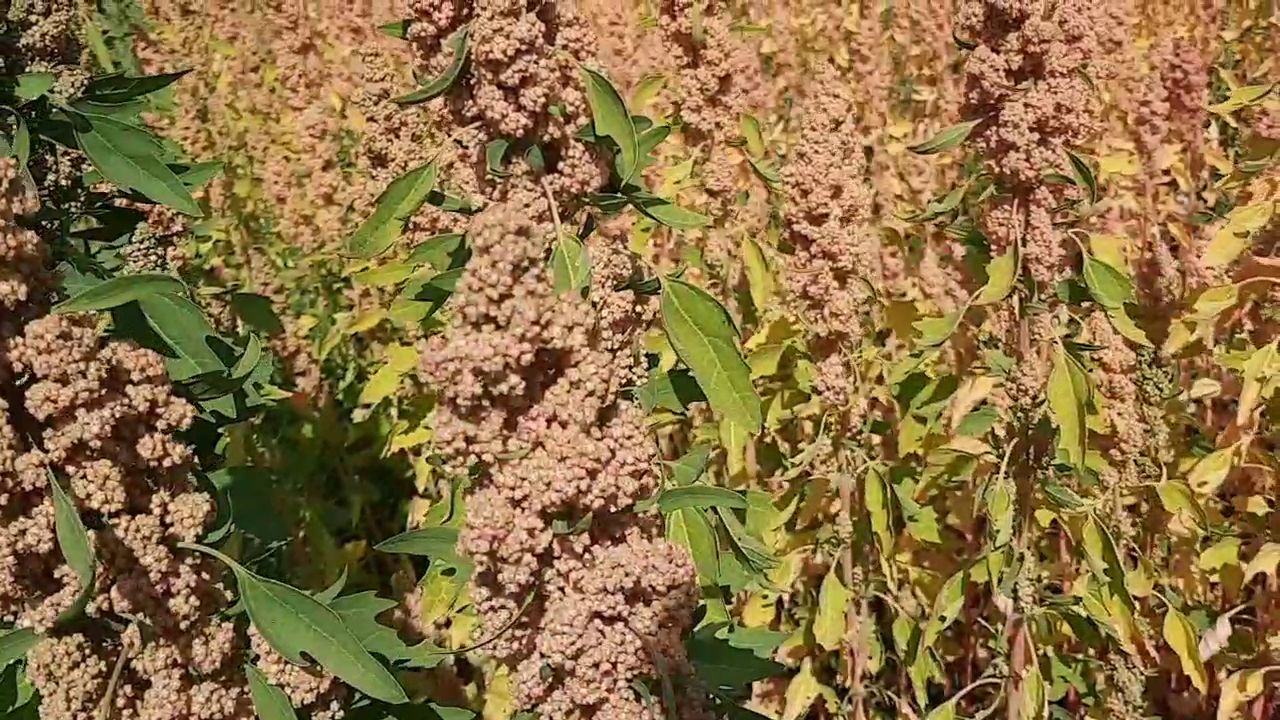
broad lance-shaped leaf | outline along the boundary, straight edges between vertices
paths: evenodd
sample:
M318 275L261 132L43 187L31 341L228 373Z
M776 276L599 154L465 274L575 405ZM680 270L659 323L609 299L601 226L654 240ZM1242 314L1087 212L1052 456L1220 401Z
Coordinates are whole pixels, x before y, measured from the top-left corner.
M425 556L456 564L464 562L455 550L459 534L458 528L452 527L425 527L401 533L375 546L375 550L386 553Z
M694 229L706 226L710 223L710 219L706 216L680 207L665 199L643 192L628 196L628 200L643 214L661 224L676 229Z
M277 581L259 576L220 552L204 546L182 543L179 547L207 554L220 560L234 572L242 601L252 623L271 647L292 663L305 666L309 655L326 670L370 697L394 704L407 703L407 695L391 673L367 651L334 610L304 592Z
M813 623L813 634L819 646L828 650L835 650L839 647L848 630L846 620L847 612L852 593L843 583L838 575L839 565L834 563L822 582L819 594L817 613Z
M82 95L82 99L103 104L118 104L162 90L188 74L190 69L175 72L141 77L129 77L121 75L112 75L91 80Z
M125 275L118 276L94 285L57 305L53 309L54 314L62 314L108 310L140 299L147 296L163 293L182 295L187 294L187 288L181 280L171 275L164 274L149 273L147 274Z
M436 77L418 90L397 98L393 101L399 104L406 105L416 104L430 100L447 92L457 79L468 58L469 48L469 26L464 25L455 32L446 43L453 54L453 58L448 66Z
M220 372L226 369L221 359L208 343L208 338L217 336L217 332L199 307L184 296L167 293L159 293L141 297L138 302L148 324L176 355L176 362L171 368L171 376L178 380L188 379L198 374L210 372Z
M1088 194L1090 203L1096 203L1098 198L1098 188L1096 178L1092 169L1083 157L1067 149L1067 154L1075 183Z
M74 604L60 615L59 621L68 620L79 614L87 602L93 588L96 565L96 557L88 534L73 500L64 489L51 471L47 471L53 497L55 513L55 531L59 549L68 565L75 574L80 584L79 594Z
M255 666L246 664L244 668L255 710L258 720L297 720L297 715L286 693L278 687L271 685L264 674Z
M746 498L736 491L726 488L707 485L691 485L667 489L659 496L658 505L661 512L665 514L684 508L724 507L736 509L746 509L748 505Z
M81 115L75 126L75 136L78 144L103 178L118 186L136 191L156 202L192 216L202 216L202 212L181 180L156 154L137 140L140 129L106 117Z
M585 244L577 236L567 229L562 229L557 236L551 258L554 290L558 293L586 291L591 281L591 259Z
M761 402L751 383L749 366L742 357L736 344L737 336L725 309L711 296L704 291L679 279L667 278L663 281L660 307L664 329L677 355L690 369L714 411L734 421L751 433L759 432L762 424Z
M4 670L10 664L23 658L39 641L40 637L31 628L12 629L0 632L0 671Z
M1083 375L1082 371L1071 366L1076 362L1069 357L1064 349L1059 347L1054 354L1053 365L1048 384L1048 405L1050 414L1059 431L1059 445L1066 450L1069 462L1078 469L1084 467L1086 433L1085 422L1085 404L1087 400L1087 386L1081 389L1081 383L1087 383L1087 379L1076 377L1076 373Z
M435 162L429 162L409 171L392 181L376 200L374 211L364 221L350 237L344 250L345 256L363 259L372 259L387 251L399 237L407 221L426 201L436 182L437 168Z
M974 302L977 305L984 305L998 302L1007 297L1012 290L1016 282L1019 268L1019 258L1016 247L1011 247L1005 253L994 258L988 263L987 270L988 278L986 283L979 292Z
M1084 277L1090 293L1099 304L1108 309L1123 308L1125 303L1131 302L1135 299L1132 283L1124 273L1108 264L1091 256L1086 256L1084 263Z
M611 82L603 75L584 66L583 73L596 136L605 136L611 138L618 147L620 155L619 173L622 185L626 185L634 173L639 159L639 150L637 132L632 119L621 96Z
M981 121L980 119L960 123L944 129L928 140L909 148L914 154L933 154L954 148L964 142L973 130Z
M1206 668L1199 655L1197 633L1195 627L1185 615L1170 605L1166 612L1163 625L1163 637L1178 657L1183 671L1191 680L1193 685L1203 694L1208 692L1208 675Z

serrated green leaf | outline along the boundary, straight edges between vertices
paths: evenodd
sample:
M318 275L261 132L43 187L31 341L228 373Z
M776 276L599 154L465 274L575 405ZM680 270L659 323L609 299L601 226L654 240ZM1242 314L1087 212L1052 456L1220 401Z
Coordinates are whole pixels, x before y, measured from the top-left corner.
M408 171L390 183L377 199L373 211L349 238L344 250L344 256L364 259L372 259L386 252L399 238L407 222L422 206L435 186L437 175L437 167L434 161Z
M715 412L745 428L750 433L758 432L762 424L761 402L751 383L750 370L737 347L735 330L729 320L725 309L711 296L704 291L679 279L667 278L663 281L660 308L664 329L677 355L691 371Z
M926 141L908 148L913 153L925 155L939 153L957 147L962 144L981 121L980 119L960 123L949 127L941 131Z
M414 92L395 98L394 102L403 105L411 105L424 102L444 94L453 86L461 72L468 58L469 52L469 37L470 29L468 25L464 25L456 31L445 43L453 54L451 62L442 72L429 82Z
M708 626L691 635L685 642L686 651L697 677L706 687L719 692L733 693L765 679L782 675L787 672L786 667L773 661L760 658L749 650L733 647L728 641L715 637L719 627Z
M738 509L746 509L748 505L745 497L736 491L722 487L706 485L690 485L666 489L659 497L658 502L659 510L665 515L684 508L697 508L724 507Z
M144 297L164 293L183 295L187 294L187 288L181 280L171 275L150 273L146 274L124 275L115 277L92 286L53 307L54 314L63 314L109 310L140 299Z
M596 71L582 67L588 102L591 110L594 132L597 137L609 137L617 145L620 156L619 172L621 185L626 185L635 173L639 160L638 135L633 121L621 96L608 78Z
M218 551L202 546L183 543L181 547L213 556L229 567L234 573L242 602L252 623L271 647L292 664L307 665L309 655L326 670L353 687L375 699L394 704L407 703L408 697L393 675L368 652L332 609L303 592L278 581L259 576Z

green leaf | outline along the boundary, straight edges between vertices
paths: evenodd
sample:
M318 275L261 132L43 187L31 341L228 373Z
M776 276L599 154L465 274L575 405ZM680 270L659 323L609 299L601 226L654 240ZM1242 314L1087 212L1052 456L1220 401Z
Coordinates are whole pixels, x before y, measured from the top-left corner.
M45 72L31 72L20 74L16 77L16 86L14 90L14 95L23 101L31 101L43 96L56 84L56 77L53 73Z
M370 697L394 704L407 703L407 695L391 673L369 654L332 609L303 592L277 581L256 575L220 552L203 546L181 543L181 547L213 556L231 568L236 577L241 599L252 623L272 648L290 662L299 665L307 665L305 654L316 660L324 669Z
M951 575L943 584L934 600L932 612L921 639L921 650L932 647L939 635L957 619L963 606L969 571L963 569Z
M636 128L621 96L611 82L603 75L593 70L582 67L586 91L592 115L595 136L610 137L619 148L621 185L626 185L636 170L639 158L638 140Z
M74 502L51 471L47 471L55 508L55 531L59 548L68 566L72 569L80 583L80 587L76 602L59 617L59 621L65 621L79 614L85 606L93 589L96 565L96 558L88 532L81 519Z
M378 31L385 35L393 38L402 40L406 39L409 27L413 21L410 19L404 19L378 26Z
M453 34L446 43L453 53L453 58L449 65L436 77L428 83L412 93L396 98L394 102L404 105L412 105L430 100L447 92L457 79L468 58L470 26L464 25Z
M1124 307L1118 308L1107 308L1106 313L1113 328L1124 337L1144 347L1154 347L1153 343L1148 339L1145 333L1133 320L1128 314Z
M1095 175L1092 169L1083 157L1070 150L1066 150L1075 184L1086 192L1091 204L1096 203L1098 199L1098 187Z
M435 162L429 162L403 174L390 183L377 199L374 210L349 238L343 253L347 257L372 259L386 252L400 236L408 219L412 217L426 201L436 182L437 168Z
M749 650L735 647L725 640L716 637L719 627L713 625L699 630L688 638L685 643L687 654L699 681L710 689L728 694L748 687L758 681L786 674L786 667L774 661L760 658Z
M207 184L214 178L222 174L226 163L218 162L205 162L192 165L182 170L177 176L188 188L197 189Z
M1124 304L1133 301L1135 297L1132 283L1125 274L1108 264L1092 256L1086 256L1084 266L1084 277L1090 293L1099 304L1108 309L1123 309Z
M679 279L667 278L663 281L660 306L664 329L673 348L697 380L714 411L744 427L750 433L758 432L762 424L761 402L751 384L750 370L736 346L736 333L724 308L711 296L704 291Z
M570 230L562 229L556 238L551 258L554 288L557 294L568 292L583 293L589 288L591 280L591 259L585 244Z
M428 264L440 271L459 267L465 263L469 256L469 250L466 245L464 233L443 233L428 238L413 248L405 262L411 265L417 266Z
M718 543L714 529L704 513L694 508L683 508L666 516L667 537L672 543L688 548L702 583L712 585L718 585L721 579Z
M685 486L690 485L702 477L709 462L712 446L708 444L702 443L693 446L678 460L671 463L672 481L676 486Z
M1233 90L1228 98L1221 103L1208 106L1209 111L1216 114L1227 115L1259 102L1272 92L1274 84L1240 86Z
M495 177L509 177L511 173L503 169L505 162L505 158L507 151L510 146L510 141L504 138L498 138L486 144L485 149L486 165L488 174Z
M643 214L661 224L676 229L694 229L703 227L710 224L710 218L700 214L677 206L667 200L644 193L627 196L628 200Z
M282 689L270 684L265 675L255 666L248 664L244 665L249 688L258 720L297 720L297 715L287 695Z
M29 628L0 631L0 671L4 670L9 665L23 658L39 641L41 637Z
M141 136L153 137L138 128L107 117L82 115L83 122L75 123L75 136L78 144L103 178L118 186L136 191L153 201L170 207L184 214L197 217L203 214L187 188L174 172L163 162L154 148L148 148ZM88 123L88 130L84 129L84 123Z
M1015 247L1010 247L1008 251L992 259L987 266L988 279L975 300L975 305L985 305L998 302L1006 298L1015 286L1018 274L1020 258Z
M942 345L955 331L964 314L963 308L939 317L927 317L916 321L913 325L920 333L919 344L924 347L934 347Z
M147 274L125 275L118 276L92 286L53 307L54 314L62 314L108 310L146 297L163 293L184 295L188 292L185 283L170 274Z
M760 540L750 535L748 531L730 509L718 505L715 510L728 534L733 545L750 567L757 572L763 573L779 565L779 561Z
M683 508L725 507L745 510L748 505L746 498L740 493L727 488L705 485L690 485L666 489L658 498L658 507L664 515Z
M1049 413L1059 430L1059 445L1066 450L1070 465L1079 468L1084 468L1086 435L1085 420L1085 406L1087 399L1087 388L1081 388L1077 373L1082 375L1083 371L1072 367L1076 361L1068 356L1064 348L1059 347L1055 352L1047 390Z
M121 75L113 75L92 79L81 96L82 100L108 105L119 104L160 91L183 77L192 70L188 69L176 72L139 77L128 77Z
M185 297L168 293L145 295L138 302L147 323L176 355L177 365L170 370L175 380L184 380L205 372L220 372L226 369L221 359L209 345L208 338L217 337L217 333L199 307Z
M329 607L340 617L344 624L368 651L386 658L393 663L404 663L407 667L422 668L434 667L444 660L448 653L427 640L412 647L401 640L396 630L377 621L377 616L397 606L397 601L379 597L372 590L338 598L329 603Z
M236 292L231 295L230 304L232 310L238 318L252 328L273 337L285 331L282 322L272 306L271 300L265 296L256 293Z
M375 546L375 550L386 553L423 556L453 560L458 558L455 550L459 534L458 528L449 527L427 527L401 533Z
M690 405L695 402L705 401L706 397L691 374L684 370L673 370L667 373L655 372L645 383L636 389L636 399L647 414L658 407L675 413L686 414Z
M942 130L931 138L919 144L909 147L910 152L923 155L939 153L957 147L966 140L973 130L982 120L978 119L957 124Z

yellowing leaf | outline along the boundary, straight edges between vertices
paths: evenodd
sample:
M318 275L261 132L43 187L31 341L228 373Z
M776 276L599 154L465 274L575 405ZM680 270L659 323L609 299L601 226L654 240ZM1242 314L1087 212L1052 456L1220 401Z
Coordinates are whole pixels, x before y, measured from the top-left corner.
M1234 672L1223 681L1216 716L1217 720L1232 720L1245 705L1260 695L1264 689L1264 674L1275 667L1259 669L1247 669Z
M1277 573L1277 565L1280 565L1280 543L1268 542L1261 546L1258 551L1245 567L1244 572L1244 584L1250 582L1254 576L1265 573L1275 577Z
M484 703L482 715L482 720L508 720L514 716L516 709L510 672L505 666L498 666L494 673L494 677L485 685Z
M1134 154L1121 152L1103 156L1098 159L1100 172L1107 174L1114 174L1128 176L1136 175L1139 169L1138 159Z
M782 720L800 720L806 716L821 692L822 685L818 681L813 671L811 657L806 657L802 662L799 672L791 680L787 687Z
M846 634L846 610L852 595L851 591L845 587L838 576L838 568L834 563L823 581L819 594L818 609L813 625L814 636L819 646L828 650L837 650Z
M1187 481L1192 490L1201 495L1213 495L1225 480L1231 468L1236 446L1234 445L1219 449L1200 459L1188 474Z
M1089 249L1091 254L1108 265L1119 270L1124 271L1128 266L1127 254L1129 245L1129 239L1121 235L1089 234Z
M751 298L757 311L762 312L768 307L768 303L774 292L774 279L768 268L767 261L758 243L748 235L743 235L741 249L746 270Z
M387 362L369 381L363 389L359 398L359 405L374 405L391 396L395 391L403 377L416 365L418 358L418 351L411 346L393 345L387 348Z
M1236 537L1228 537L1216 543L1203 551L1199 557L1198 564L1201 569L1208 571L1217 570L1228 564L1239 565L1239 559L1240 539Z
M1066 450L1069 462L1075 467L1083 467L1085 459L1085 403L1087 396L1080 386L1081 380L1075 377L1071 365L1075 361L1070 358L1062 347L1058 347L1054 355L1053 364L1048 386L1048 396L1049 412L1059 430L1059 445Z
M1194 686L1204 695L1208 690L1208 677L1206 669L1200 658L1198 648L1199 644L1196 631L1189 619L1171 605L1166 612L1163 625L1163 637L1179 658L1183 672L1190 678Z
M1259 102L1269 94L1274 86L1271 84L1236 87L1225 101L1206 107L1210 112L1221 115L1227 115Z
M1011 247L1007 252L992 259L987 267L988 280L980 291L974 305L984 305L994 303L1004 299L1012 290L1016 282L1019 268L1019 258L1015 247Z

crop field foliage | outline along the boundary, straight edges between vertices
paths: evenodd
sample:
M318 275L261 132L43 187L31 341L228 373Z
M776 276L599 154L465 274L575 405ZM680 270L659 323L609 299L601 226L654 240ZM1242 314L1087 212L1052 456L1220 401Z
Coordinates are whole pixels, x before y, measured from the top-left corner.
M1280 6L1271 0L646 0L0 0L0 717L18 720L948 720L1280 718Z

